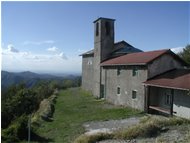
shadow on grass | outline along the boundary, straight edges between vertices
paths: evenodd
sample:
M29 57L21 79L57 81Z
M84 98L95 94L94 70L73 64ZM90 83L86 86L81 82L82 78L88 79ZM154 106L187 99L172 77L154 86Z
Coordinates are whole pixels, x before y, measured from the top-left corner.
M44 121L51 122L53 121L53 118L47 117L42 117L44 116L41 117Z
M42 137L33 132L31 132L31 141L43 143L54 142L54 140L49 138Z

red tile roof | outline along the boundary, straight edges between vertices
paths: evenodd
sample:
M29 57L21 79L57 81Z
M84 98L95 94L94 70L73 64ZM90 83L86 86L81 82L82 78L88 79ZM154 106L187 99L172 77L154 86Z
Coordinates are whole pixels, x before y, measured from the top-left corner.
M143 83L146 85L160 87L171 88L176 89L189 90L190 88L190 69L175 69L177 70L173 70L165 73L158 76L156 76L156 77L146 81L146 82Z
M133 65L146 64L150 62L164 54L170 51L171 52L169 49L165 49L163 50L153 51L145 52L133 53L125 55L115 58L108 60L105 61L101 63L102 66L111 65Z

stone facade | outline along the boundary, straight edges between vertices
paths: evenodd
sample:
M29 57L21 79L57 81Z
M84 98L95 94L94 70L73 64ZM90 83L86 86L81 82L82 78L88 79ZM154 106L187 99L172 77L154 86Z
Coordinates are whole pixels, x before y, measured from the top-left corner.
M173 114L177 116L182 117L189 119L190 119L190 95L188 95L188 91L180 90L174 90L174 94L173 109Z
M147 65L140 65L120 66L108 66L102 67L102 76L101 84L104 89L102 90L104 95L103 97L105 97L108 101L117 105L123 105L127 106L141 110L146 110L146 101L144 85L142 83L148 79L154 76L172 69L174 68L178 68L182 67L182 65L179 61L172 57L172 55L165 54L160 57L149 64ZM137 74L137 75L133 76L133 70L136 70ZM120 89L120 94L117 94L117 90L118 86ZM133 98L133 92L136 92L136 98ZM118 70L120 70L120 74L118 76Z
M183 66L183 65L180 61L176 59L170 54L164 54L164 55L158 58L152 62L153 63L148 64L148 78L151 78L155 76L165 72L171 70L175 68L182 68Z
M141 110L144 110L144 87L142 83L144 81L147 79L147 70L146 66L116 66L112 67L103 67L102 74L102 80L101 84L103 85L104 89L104 95L105 99L112 103L113 103L116 105L122 105L127 106ZM137 70L137 73L134 77L133 75L133 71L134 69ZM133 97L133 92L136 92L136 97ZM118 93L118 90L120 90L120 93Z
M94 75L94 69L93 67L94 57L93 55L89 55L87 56L83 56L82 61L82 88L92 93L93 91L93 85L94 83L92 82L92 78Z
M147 94L149 92L154 92L161 95L162 89L156 88L151 88L148 92L148 90L143 83L147 80L160 74L175 68L182 68L185 64L180 60L171 52L164 52L159 56L149 62L140 64L134 63L127 64L123 65L111 65L107 66L101 65L102 62L107 61L112 58L113 52L120 49L121 44L114 49L114 20L106 18L98 18L94 23L94 50L86 53L82 54L82 88L86 90L91 92L94 96L100 98L104 98L108 101L116 105L120 105L127 106L137 109L142 110L148 110L149 100L153 105L157 105L167 108L164 103L164 99L162 95L158 98L148 97ZM178 110L185 110L185 107L178 107L177 100L174 100L174 109L176 110L176 114L179 114ZM133 49L134 53L140 51L130 45L132 47L127 47L124 51ZM133 52L126 52L126 55ZM176 95L175 99L178 99L178 95ZM124 42L123 46L128 45ZM137 59L140 57L136 57ZM147 57L143 57L144 59Z
M99 97L100 95L100 63L108 58L109 58L109 56L113 50L114 44L114 20L112 19L100 18L95 21L94 22L94 61L93 65L94 75L91 77L91 81L93 77L93 94L94 96Z

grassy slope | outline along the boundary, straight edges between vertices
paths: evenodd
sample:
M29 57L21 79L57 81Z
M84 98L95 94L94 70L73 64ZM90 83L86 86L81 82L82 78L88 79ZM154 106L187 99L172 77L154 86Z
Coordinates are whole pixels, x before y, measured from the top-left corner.
M78 88L73 88L71 89L61 91L57 99L57 102L55 106L54 121L52 122L44 122L42 123L40 128L37 130L37 134L43 137L52 139L55 142L62 142L67 143L71 142L81 134L85 131L84 130L81 125L85 122L89 121L102 120L117 119L126 118L133 115L140 115L140 111L133 110L128 108L116 107L108 105L105 101L97 100L95 99L87 93Z

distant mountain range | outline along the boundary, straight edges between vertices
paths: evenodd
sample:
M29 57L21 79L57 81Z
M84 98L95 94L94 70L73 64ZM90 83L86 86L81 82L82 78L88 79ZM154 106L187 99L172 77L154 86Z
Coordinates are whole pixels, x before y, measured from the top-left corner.
M18 83L24 82L28 88L29 87L30 87L37 83L40 80L57 80L68 79L72 79L76 77L77 76L72 75L68 75L63 77L64 76L56 76L48 74L39 74L32 72L28 71L22 72L15 72L1 71L1 88L3 89L15 84L20 84Z

